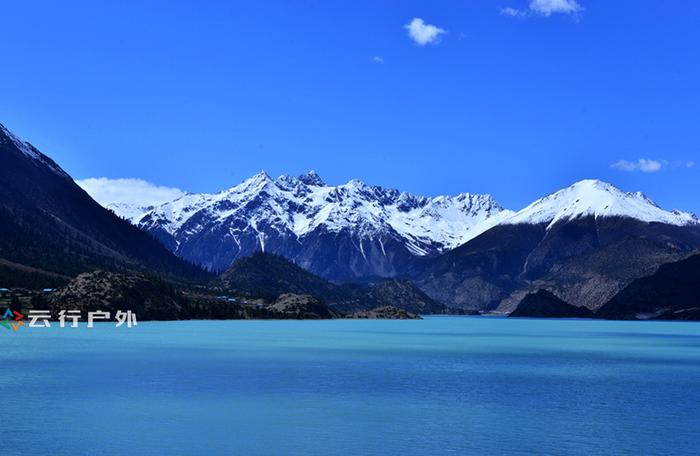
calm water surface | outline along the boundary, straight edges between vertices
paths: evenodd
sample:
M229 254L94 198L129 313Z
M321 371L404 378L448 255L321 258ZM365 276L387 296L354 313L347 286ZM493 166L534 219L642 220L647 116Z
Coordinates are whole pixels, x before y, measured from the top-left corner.
M16 335L0 327L0 383L4 396L2 408L3 440L0 454L103 455L196 454L259 455L422 455L643 454L700 455L700 323L625 322L447 317L436 317L418 321L252 321L143 323L132 330L103 324L91 329L21 329Z

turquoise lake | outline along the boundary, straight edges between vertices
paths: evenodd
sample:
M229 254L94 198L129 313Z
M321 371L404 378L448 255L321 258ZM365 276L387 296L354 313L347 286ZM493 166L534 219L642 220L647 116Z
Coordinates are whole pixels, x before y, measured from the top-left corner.
M22 328L15 334L0 327L0 386L4 395L2 407L3 441L1 455L106 455L530 455L634 455L645 454L696 455L700 453L700 323L677 322L631 322L517 319L477 317L430 317L420 321L223 321L149 322L130 329L100 323L94 328Z

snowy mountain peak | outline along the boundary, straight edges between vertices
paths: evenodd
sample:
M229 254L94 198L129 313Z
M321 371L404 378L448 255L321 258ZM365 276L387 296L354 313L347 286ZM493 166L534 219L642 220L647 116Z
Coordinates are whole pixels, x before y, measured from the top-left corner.
M646 222L657 222L678 225L698 224L698 218L693 214L677 211L670 212L662 209L645 195L640 192L626 192L608 183L592 179L577 182L570 186L537 200L511 217L507 218L503 223L512 224L527 223L534 224L547 223L551 226L559 221L574 219L582 216L609 217L615 216L632 218Z
M271 177L265 170L261 170L260 172L252 176L244 181L243 184L246 184L255 186L269 183L273 181Z
M610 184L597 180L583 180L538 200L516 213L503 208L491 195L467 193L450 196L425 197L393 189L370 185L356 179L336 186L326 185L314 171L297 177L283 175L273 181L266 172L261 172L226 190L213 194L187 194L166 203L157 205L141 215L128 214L132 222L156 236L180 256L214 270L223 270L234 260L260 249L282 255L313 271L335 277L390 276L396 272L397 265L417 256L434 255L459 246L497 225L527 223L552 225L558 221L587 216L624 216L644 221L681 225L700 225L695 215L677 211L665 211L640 192L627 193ZM116 213L129 209L112 205ZM149 206L147 201L141 207Z
M326 186L326 184L317 173L313 169L307 173L303 175L298 176L298 180L302 182L307 185L314 186Z
M237 185L219 193L223 199L226 195L248 193L252 194L257 193L274 183L272 179L266 171L263 170L258 173L243 181Z
M283 253L300 245L312 245L329 235L348 237L348 242L360 251L361 255L390 255L384 250L388 244L399 244L410 255L435 254L455 247L482 233L510 214L488 195L461 194L456 196L422 197L353 180L339 186L328 186L314 170L295 178L284 174L274 181L263 171L228 189L215 194L186 194L172 201L155 206L143 214L125 213L133 223L158 236L179 253L186 256L194 243L217 234L211 245L219 244L220 258L207 266L217 269L225 268L231 260L257 249L276 249ZM127 210L116 205L109 205L116 213ZM201 263L199 258L188 258Z
M278 177L275 181L277 185L284 189L290 190L294 188L303 187L325 187L326 183L322 179L316 172L312 170L307 173L295 177L284 174Z
M357 189L356 188L362 189L361 188L369 187L366 183L361 180L357 179L351 179L351 180L347 182L347 183L340 186L340 187Z

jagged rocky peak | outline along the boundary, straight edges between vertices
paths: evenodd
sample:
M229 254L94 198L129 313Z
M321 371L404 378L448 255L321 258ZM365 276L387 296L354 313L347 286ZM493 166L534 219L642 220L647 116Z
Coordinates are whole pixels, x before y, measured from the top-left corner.
M317 186L322 187L327 185L318 174L316 171L312 170L307 173L299 176L298 175L298 180L302 182L307 185L313 186Z
M557 222L585 216L602 217L627 217L646 222L657 222L681 226L693 224L698 224L698 219L694 214L678 211L667 211L661 208L641 192L626 192L608 183L593 179L588 179L577 182L570 186L539 199L507 219L504 223L515 224L522 223L537 224L546 223L551 226Z
M401 192L396 200L396 206L398 210L403 212L407 212L414 209L425 206L429 200L429 198L414 195L406 192Z
M328 186L314 170L300 176L283 175L274 180L263 171L224 191L211 195L186 195L172 202L157 206L141 216L129 217L187 259L217 270L227 267L231 261L263 248L296 260L314 270L312 264L318 264L317 271L349 264L378 276L394 273L393 262L399 262L400 255L417 256L435 254L454 247L476 236L498 222L500 214L509 214L488 195L463 194L453 197L422 197L394 189L371 185L356 179L337 186ZM341 237L331 241L330 234ZM338 255L347 257L342 259L331 259ZM344 250L338 250L340 245L347 245ZM397 256L396 248L404 252Z
M313 171L297 177L284 175L274 180L264 171L225 191L210 195L187 195L175 201L156 207L141 217L132 217L142 228L156 236L180 256L214 270L223 270L235 260L262 249L282 255L325 277L364 276L392 277L413 257L435 255L463 244L499 224L552 224L558 221L591 215L596 217L619 216L679 225L699 223L691 214L664 211L640 193L628 193L599 180L585 180L540 199L517 213L504 209L491 195L467 193L450 196L427 197L364 183L356 179L337 186L328 185Z
M260 172L245 180L240 184L229 189L229 191L233 190L237 192L246 191L252 192L261 190L268 185L274 182L267 172L265 170L261 170Z
M312 190L308 187L326 187L327 185L314 169L308 172L308 173L297 176L292 176L285 174L281 175L275 180L275 184L281 189L289 191L295 191L298 193L307 193Z
M444 206L450 206L457 203L461 209L474 213L484 211L488 213L499 213L506 210L489 194L461 193L453 197L447 196L448 197L442 196L438 197L433 200L435 205Z

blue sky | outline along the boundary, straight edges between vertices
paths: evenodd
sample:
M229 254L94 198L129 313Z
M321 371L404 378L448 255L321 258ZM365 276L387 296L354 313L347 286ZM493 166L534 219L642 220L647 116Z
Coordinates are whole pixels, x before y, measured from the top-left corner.
M294 1L237 2L207 1L60 2L2 1L0 122L56 159L74 177L138 178L191 191L213 191L229 187L264 168L271 174L298 174L314 168L329 183L337 184L353 178L427 195L467 191L492 193L504 206L517 209L538 197L583 178L600 178L628 190L642 190L663 206L700 212L700 26L700 1L657 2L585 0L411 1Z

